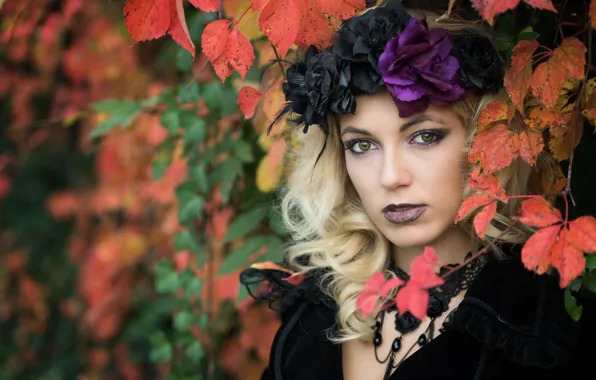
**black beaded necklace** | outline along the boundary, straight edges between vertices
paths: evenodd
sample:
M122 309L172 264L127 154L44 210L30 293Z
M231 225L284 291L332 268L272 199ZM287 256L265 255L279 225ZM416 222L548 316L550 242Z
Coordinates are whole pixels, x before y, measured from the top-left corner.
M404 314L395 313L395 329L399 334L392 343L390 351L383 360L379 359L378 350L383 341L381 333L386 311L397 311L395 304L380 311L375 319L373 342L376 360L381 364L388 363L382 380L387 380L391 374L393 369L398 367L409 355L416 345L423 346L434 338L435 330L435 319L449 309L450 300L461 291L466 289L481 270L484 260L476 258L467 263L464 267L448 275L443 285L429 289L429 304L427 308L427 315L430 319L429 325L398 363L394 365L395 355L400 351L402 336L414 330L421 324L420 320L408 312ZM397 277L407 282L410 276L400 268L395 268L394 271ZM443 277L448 271L457 266L457 264L451 264L442 267L438 274ZM467 261L471 256L471 252L466 257ZM446 318L446 323L454 310ZM438 331L443 332L443 326Z

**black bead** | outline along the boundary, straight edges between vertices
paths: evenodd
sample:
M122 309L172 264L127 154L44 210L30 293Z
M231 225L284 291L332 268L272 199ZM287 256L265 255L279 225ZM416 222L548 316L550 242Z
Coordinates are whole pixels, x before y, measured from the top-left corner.
M382 337L380 333L375 333L374 339L373 340L373 344L376 346L374 347L379 347L382 343Z
M394 340L391 348L393 352L397 352L401 347L401 339L399 336L398 338L394 338L396 339Z
M417 341L420 346L422 346L426 344L427 342L427 338L423 333L418 339L418 341Z

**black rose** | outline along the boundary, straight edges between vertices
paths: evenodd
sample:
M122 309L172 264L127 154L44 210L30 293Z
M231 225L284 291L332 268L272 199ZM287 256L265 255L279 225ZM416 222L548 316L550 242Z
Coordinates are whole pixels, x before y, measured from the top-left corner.
M410 313L411 312L407 312L402 315L399 315L395 320L395 327L396 331L400 332L403 334L414 330L420 325L421 321Z
M395 1L386 6L376 8L365 13L347 20L340 29L333 47L333 53L350 64L352 73L352 84L357 91L368 93L376 91L383 83L378 67L378 58L388 41L404 28L408 23L409 15L399 2Z
M427 309L427 315L431 318L435 318L439 316L448 309L448 305L449 301L445 295L441 293L436 294L431 294L429 298L429 303Z
M452 52L460 64L460 78L464 86L470 88L475 88L483 92L494 92L502 88L505 66L504 61L488 38L482 36L467 34L455 36Z

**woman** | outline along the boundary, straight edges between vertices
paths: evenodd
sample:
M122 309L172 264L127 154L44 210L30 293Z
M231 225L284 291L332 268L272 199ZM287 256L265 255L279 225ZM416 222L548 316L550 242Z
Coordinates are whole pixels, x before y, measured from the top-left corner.
M282 214L293 239L283 268L267 269L257 265L242 272L241 281L251 286L266 278L270 290L255 297L278 301L283 321L274 341L264 379L502 379L510 376L569 380L586 368L593 331L586 321L593 311L587 304L581 322L573 322L564 309L563 294L554 275L538 276L523 267L518 252L530 233L510 218L518 205L512 202L500 208L484 239L478 238L468 220L453 223L463 199L473 192L466 184L471 168L466 155L475 134L475 119L486 104L502 95L504 65L486 33L467 23L430 25L436 16L409 13L395 0L344 22L331 48L320 51L311 46L303 59L290 66L283 88L288 104L282 113L297 113L296 146L289 152L292 171L283 193ZM444 275L449 268L462 267L445 277L445 284L429 289L430 299L424 321L390 306L367 318L358 308L358 297L373 274L379 271L407 282L410 265L423 254L425 247L433 247ZM520 161L497 175L508 194L529 194L531 169ZM285 268L306 274L301 284L289 277ZM540 161L541 170L547 170L552 163L544 156ZM475 255L483 247L490 253Z

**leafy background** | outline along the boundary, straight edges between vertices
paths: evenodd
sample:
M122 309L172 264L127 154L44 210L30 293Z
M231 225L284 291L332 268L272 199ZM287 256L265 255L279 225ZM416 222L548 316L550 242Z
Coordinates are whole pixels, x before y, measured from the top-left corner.
M193 55L169 38L136 43L122 16L126 1L73 0L29 1L0 0L0 379L258 379L268 357L270 344L280 321L266 306L252 302L238 285L238 272L249 263L279 260L285 236L276 209L275 191L288 167L282 156L287 145L285 120L276 124L268 136L266 130L284 100L278 86L283 71L275 65L261 78L262 67L278 53L261 30L257 12L246 11L250 0L224 0L222 12L203 12L194 7L210 1L195 0L185 5L188 36L200 53L204 28L222 15L240 21L236 28L254 45L255 63L221 81L205 53ZM541 44L552 47L557 16L523 5L497 19L501 48L511 51L520 40L538 38ZM576 207L569 210L572 217L596 213L591 165L596 159L594 133L584 133L576 152L573 181ZM245 118L238 105L239 90L246 85L259 93L259 104L252 119ZM409 6L437 6L437 2L409 1ZM574 10L568 3L568 13L580 12L588 3L579 1ZM464 11L478 18L477 12L465 1ZM565 25L566 36L583 27ZM340 19L331 17L330 25L337 25Z

